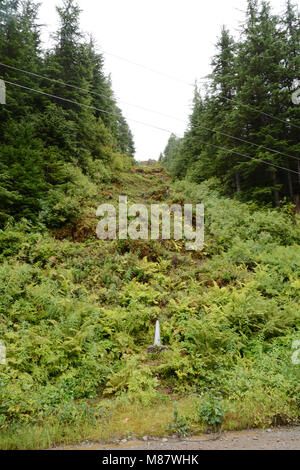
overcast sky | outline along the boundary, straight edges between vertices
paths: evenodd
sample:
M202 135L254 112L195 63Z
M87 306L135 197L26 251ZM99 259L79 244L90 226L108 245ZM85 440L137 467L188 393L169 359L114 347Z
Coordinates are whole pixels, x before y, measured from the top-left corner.
M234 35L238 34L240 22L244 19L244 12L247 4L246 0L81 0L77 1L82 9L81 22L82 31L93 34L100 52L105 52L106 72L111 74L114 91L124 115L127 119L134 136L137 160L157 159L165 147L169 137L168 133L131 121L130 118L171 131L181 136L186 128L193 95L193 84L195 80L210 74L210 60L215 51L214 46L222 25L226 25ZM54 5L61 5L61 0L41 0L40 21L45 25L43 39L46 45L49 41L49 34L54 31L57 25L57 16ZM113 56L114 55L142 65L178 79L174 80L137 66ZM276 14L284 10L285 0L270 0ZM178 118L178 120L136 108L124 103L130 103Z

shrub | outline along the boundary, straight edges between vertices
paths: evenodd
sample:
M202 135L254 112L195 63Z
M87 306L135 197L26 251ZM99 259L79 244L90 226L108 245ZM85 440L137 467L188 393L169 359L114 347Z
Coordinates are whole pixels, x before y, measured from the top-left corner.
M189 431L190 427L189 423L186 417L180 415L176 406L174 407L173 416L173 421L171 424L167 425L166 430L171 434L175 434L179 437L184 437L188 436Z
M226 412L224 403L221 397L210 395L202 400L199 408L198 413L200 420L213 429L220 428L222 424L225 417Z

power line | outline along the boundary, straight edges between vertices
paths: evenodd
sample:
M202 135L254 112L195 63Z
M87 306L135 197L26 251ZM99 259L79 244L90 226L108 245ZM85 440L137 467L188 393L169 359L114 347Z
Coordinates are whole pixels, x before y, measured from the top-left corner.
M135 104L127 102L111 96L105 94L101 94L94 91L64 82L60 80L53 79L48 77L19 68L5 64L0 62L0 66L6 67L10 69L31 75L60 85L64 85L73 89L76 89L80 91L104 98L115 100L127 105L153 113L157 114L183 122L186 122L179 118L151 109Z
M81 103L44 92L12 82L6 80L6 83L30 91L50 97L64 101L73 104L87 108L96 110L97 111L107 113L105 114L115 115L115 114L99 108ZM224 147L217 146L213 144L199 141L205 145L209 145L239 155L243 157L263 163L267 165L271 166L300 175L300 173L285 167L252 157L233 150L228 149ZM149 124L131 118L127 118L132 121L143 125L149 127L163 131L171 135L172 131L171 130L163 128Z
M256 144L254 143L238 137L232 136L231 135L224 132L213 129L208 128L199 124L197 124L198 127L208 131L214 132L221 135L240 141L249 145L257 147L274 153L294 159L300 162L300 158L275 150L276 149L271 149L262 145Z
M228 149L224 147L218 146L217 145L201 141L198 138L197 140L198 142L204 145L209 145L216 148L227 151L228 152L234 153L240 156L247 158L251 160L254 160L258 162L284 170L288 171L295 174L300 175L300 173L298 172L282 166L259 159L255 157L251 157L240 152L236 151L232 149Z
M35 77L50 81L51 82L66 86L74 89L78 89L78 90L102 97L113 98L108 96L104 94L102 95L96 92L77 86L58 80L48 77L32 72L19 68L6 64L0 62L0 66L1 66L17 71L28 74Z
M118 58L118 59L129 63L165 77L171 79L189 86L193 86L195 85L188 82L173 76L164 73L156 70L144 65L105 51L102 53L108 55ZM295 124L290 121L286 121L271 114L258 109L254 107L240 102L235 99L224 97L226 100L234 103L275 120L284 124L300 129L300 126ZM41 78L60 84L64 84L72 88L78 89L82 91L88 92L97 96L103 96L93 91L88 91L80 87L62 82L54 79L52 79L30 72L0 63L0 65L24 72L32 75ZM141 107L141 106L123 101L118 99L118 101L122 102L127 105L131 106L155 113L156 111ZM203 77L196 81L202 80L206 81L213 79L209 75L207 79ZM167 118L172 116L165 115ZM163 112L158 114L164 115Z
M189 86L193 86L195 85L186 81L153 69L139 63L134 62L130 60L114 54L104 51L103 53L117 58L121 60L139 67L143 68L152 72L166 77L167 78L177 81ZM249 105L244 104L240 102L229 98L224 98L230 101L232 101L242 106L252 110L256 112L283 123L288 124L295 128L300 129L300 127L293 123L282 119L275 116L269 113L264 112ZM206 77L202 77L196 81L203 81L201 80L207 81L212 79L211 76Z
M270 114L260 110L258 110L255 108L249 105L247 105L245 104L230 98L224 97L227 100L254 111L266 116L283 123L287 125L287 124L298 129L300 129L300 126L296 125L289 121L286 121L282 119Z
M111 56L123 61L131 64L149 71L156 74L163 76L166 78L173 80L186 85L189 86L194 86L194 84L192 84L186 81L179 78L151 68L147 66L133 61L122 57L120 56L109 52L103 51L103 54ZM204 78L200 79L201 80Z
M112 112L110 112L94 106L81 103L65 98L38 90L29 87L5 80L5 83L24 89L40 94L57 99L73 104L84 107L89 109L93 109L99 112L102 112L106 114L116 116L114 117L119 117L118 115ZM141 124L145 126L151 127L168 133L169 134L173 132L170 130L153 125L148 124L138 120L131 118L127 118L128 120Z
M300 161L299 158L271 148L251 142L241 138L233 136L227 133L214 129L210 128L197 124L197 127L201 128L210 132L214 132L227 137L247 144L259 148L264 149L270 152ZM44 76L15 67L6 64L0 63L0 65L24 73L62 85L88 93L101 97L105 97L110 98L104 94L102 95L96 92L61 81ZM166 117L185 123L185 121L181 119L174 116L157 111L137 105L129 103L126 104ZM109 113L106 111L101 109L101 112Z

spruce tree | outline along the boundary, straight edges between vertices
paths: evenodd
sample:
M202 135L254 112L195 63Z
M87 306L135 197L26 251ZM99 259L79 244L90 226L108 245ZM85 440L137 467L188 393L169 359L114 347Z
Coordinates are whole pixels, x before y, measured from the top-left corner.
M194 99L193 110L188 127L177 153L168 164L175 176L181 177L187 176L197 182L213 176L218 176L229 193L237 192L239 197L246 200L253 199L279 205L282 198L287 197L291 200L299 200L299 190L300 176L287 170L300 173L298 130L299 126L300 107L292 103L291 94L300 85L298 76L300 55L299 46L299 14L296 7L288 0L285 14L280 18L272 13L269 3L264 1L260 3L256 0L248 0L246 19L241 31L241 37L236 44L228 31L224 26L217 46L217 51L212 61L211 82L203 99L197 90Z

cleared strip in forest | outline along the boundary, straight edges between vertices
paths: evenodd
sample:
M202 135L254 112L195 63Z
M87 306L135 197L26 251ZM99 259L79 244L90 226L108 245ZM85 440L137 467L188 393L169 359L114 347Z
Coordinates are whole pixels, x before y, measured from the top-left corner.
M212 128L211 129L198 123L196 127L239 141L258 148L263 149L269 152L273 153L293 159L300 162L300 158L294 156L268 147L251 142L239 137L233 136L227 133ZM61 81L44 76L15 67L1 63L0 62L0 66L2 66L43 79L62 85L75 89L77 89L86 93L101 97L110 98L110 97L104 94L100 94L96 92ZM149 112L163 116L185 123L185 120L157 111L137 105L129 103L125 103L128 105L139 108ZM105 113L114 115L116 114L97 108L97 110ZM137 122L143 124L141 121L130 119L134 122ZM163 130L163 128L156 127L161 130ZM167 131L171 133L171 131Z
M12 82L6 80L6 83L30 91L50 97L64 101L73 104L87 108L97 110L95 111L103 112L107 114L116 116L116 114L90 105L88 105L54 95L44 92ZM216 145L204 142L200 142L206 145L208 145L231 152L249 159L257 161L273 167L281 169L295 174L300 175L298 172L282 166L273 163L267 162L263 160L248 156L239 152L223 147L216 146ZM169 133L172 133L172 131L167 129L161 128L157 126L151 125L128 117L128 120L159 130Z

